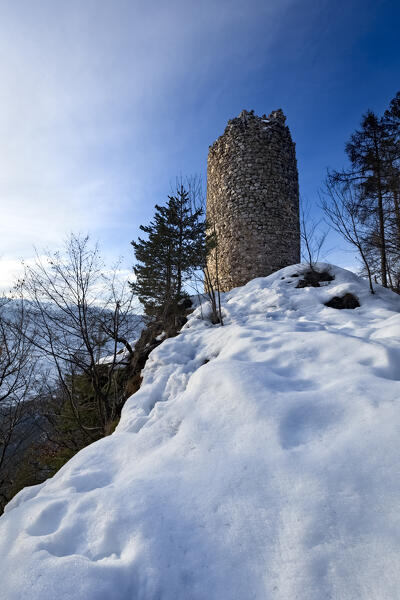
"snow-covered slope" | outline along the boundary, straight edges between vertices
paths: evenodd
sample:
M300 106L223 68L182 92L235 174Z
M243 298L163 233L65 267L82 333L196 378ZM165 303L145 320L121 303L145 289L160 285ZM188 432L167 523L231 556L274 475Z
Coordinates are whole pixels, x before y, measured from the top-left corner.
M366 283L350 272L329 266L336 279L320 288L295 289L301 267L293 266L224 294L225 327L214 326L202 319L198 308L178 337L163 342L150 356L141 389L127 403L117 432L81 451L54 477L38 487L26 488L11 502L0 522L0 597L5 600L199 600L393 600L400 597L400 434L400 298L382 288L372 297ZM323 306L325 301L349 291L358 297L362 307L352 310L337 310Z

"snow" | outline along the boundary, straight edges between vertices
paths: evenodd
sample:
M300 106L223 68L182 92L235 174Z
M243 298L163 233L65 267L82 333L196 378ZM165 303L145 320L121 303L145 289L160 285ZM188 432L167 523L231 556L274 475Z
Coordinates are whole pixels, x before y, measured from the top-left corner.
M129 363L130 355L129 351L125 348L122 348L114 354L109 355L101 357L97 362L97 364L107 365L109 364L119 366L122 368ZM133 349L137 339L135 340L130 340L129 343Z
M320 288L295 289L302 266L294 265L223 295L224 328L201 319L198 307L180 334L156 347L148 360L141 389L127 402L117 432L82 450L46 483L20 491L0 520L0 598L18 600L28 596L32 600L253 600L385 600L399 597L400 581L399 451L400 297L379 287L375 296L369 295L367 283L352 273L334 266L318 265L335 275L335 280ZM355 294L362 306L353 310L337 310L323 306L325 301L348 292Z

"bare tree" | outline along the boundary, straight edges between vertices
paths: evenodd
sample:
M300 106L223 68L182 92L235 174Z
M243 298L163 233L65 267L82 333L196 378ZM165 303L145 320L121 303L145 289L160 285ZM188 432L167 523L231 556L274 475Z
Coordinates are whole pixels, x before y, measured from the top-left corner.
M212 316L212 322L215 324L219 323L222 327L223 321L221 306L221 299L219 277L219 264L218 243L218 239L214 223L209 228L205 261L203 272L204 278L204 289L211 306ZM214 262L215 278L212 277L207 260L209 255Z
M372 274L367 239L370 234L369 229L360 215L360 208L359 203L354 194L351 186L333 182L329 177L325 186L325 191L321 198L321 205L326 217L328 224L350 244L357 249L361 261L368 277L371 294L375 294L372 282Z
M223 325L219 277L219 265L218 238L214 222L211 215L209 215L210 222L206 222L206 228L207 232L202 273L195 273L191 283L201 303L201 299L205 295L210 303L211 311L211 319L213 323ZM188 191L192 206L193 213L200 209L206 216L206 200L202 178L197 175L188 176L184 181L184 185ZM213 278L209 266L209 260L214 260L214 269L215 275ZM177 186L182 184L182 178L177 178ZM205 291L200 291L200 287Z
M37 380L36 359L35 349L26 334L29 327L24 302L15 304L9 299L5 298L0 301L0 509L9 499L8 493L12 484L13 468L15 464L15 459L22 451L31 437L35 429L35 423L30 414L30 402L35 397Z
M127 284L118 277L118 267L107 271L96 246L90 246L88 237L72 235L67 241L63 252L36 254L35 264L25 266L24 278L19 282L18 289L22 297L28 300L29 317L35 328L35 335L31 335L29 330L24 332L24 339L35 347L51 365L54 380L53 385L59 389L69 405L76 422L81 431L90 441L108 433L111 425L119 415L125 399L123 389L117 383L121 362L121 343L129 357L133 352L130 342L138 333L140 317L134 315L132 295ZM83 405L81 401L82 378L89 385L89 391ZM89 413L90 419L83 417Z
M309 205L302 203L300 218L300 227L301 249L302 258L308 265L313 273L315 265L319 260L322 249L325 243L328 231L321 231L321 220L316 220L311 217L311 209Z

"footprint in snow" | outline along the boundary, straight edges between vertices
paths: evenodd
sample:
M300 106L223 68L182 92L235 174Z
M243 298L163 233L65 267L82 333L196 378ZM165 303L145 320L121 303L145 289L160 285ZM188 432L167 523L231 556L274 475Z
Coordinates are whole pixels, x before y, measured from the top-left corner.
M67 501L57 501L45 507L39 514L33 522L27 529L27 533L32 536L44 536L49 535L57 531L61 522L67 511Z
M290 449L307 443L320 436L338 421L339 416L332 406L318 406L307 404L303 404L294 407L289 410L281 422L279 430L281 447L284 449Z
M91 491L100 488L105 487L111 483L112 479L108 474L101 471L93 471L88 473L87 472L79 473L73 475L68 479L67 484L75 489L79 493Z
M294 330L297 331L303 331L307 332L320 331L324 329L325 329L325 327L319 323L315 322L299 321L295 323Z

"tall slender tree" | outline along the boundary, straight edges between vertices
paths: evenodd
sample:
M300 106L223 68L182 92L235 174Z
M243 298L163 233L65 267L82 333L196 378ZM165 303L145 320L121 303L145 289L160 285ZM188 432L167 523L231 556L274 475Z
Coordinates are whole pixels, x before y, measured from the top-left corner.
M346 146L346 151L351 164L350 170L339 172L333 172L330 176L332 184L341 183L353 187L357 195L360 214L363 220L370 222L371 234L371 244L378 249L380 257L380 276L383 286L387 287L387 271L388 267L387 260L385 226L385 200L388 190L388 149L390 142L390 135L382 120L373 111L368 111L362 118L360 129L354 132Z
M205 260L205 222L202 208L193 211L188 193L181 184L173 196L169 196L165 206L156 205L154 218L149 225L139 227L147 235L147 239L140 238L132 242L137 262L134 267L136 279L131 285L134 292L143 304L148 315L165 318L170 314L179 313L179 306L186 295L185 284L195 271L203 267Z
M399 291L400 287L400 91L391 101L389 108L385 112L383 118L383 123L389 136L387 177L388 181L388 208L387 213L388 230L389 272L391 279L395 281L395 286Z
M400 293L400 91L390 102L389 107L381 117L370 111L363 115L360 128L354 132L346 146L346 151L351 166L346 170L329 172L326 189L330 198L334 197L334 202L329 204L328 216L331 221L332 216L344 218L359 251L362 247L362 262L368 261L368 275L380 280L385 287L389 286Z

